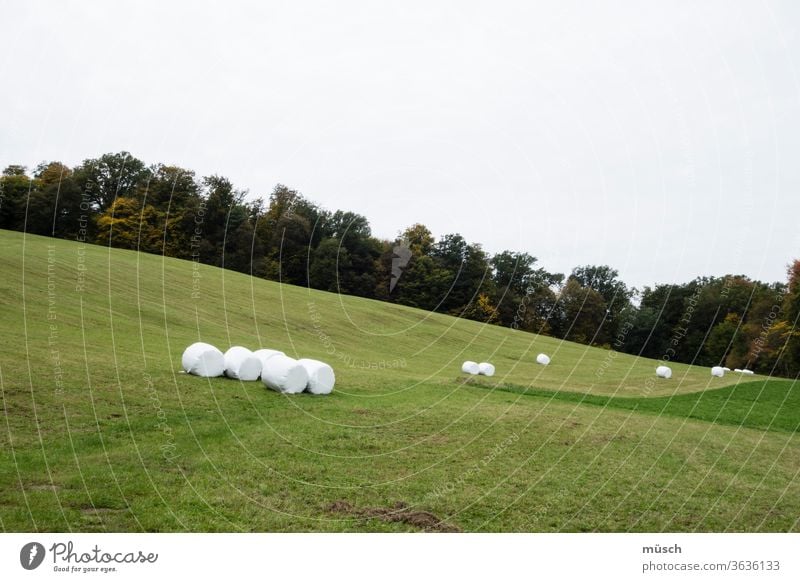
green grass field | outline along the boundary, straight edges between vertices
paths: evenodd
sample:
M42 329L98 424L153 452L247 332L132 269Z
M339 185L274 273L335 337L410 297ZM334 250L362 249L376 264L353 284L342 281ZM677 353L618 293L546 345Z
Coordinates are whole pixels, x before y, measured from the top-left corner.
M800 531L800 388L791 381L734 375L713 379L707 369L675 364L671 381L655 379L654 361L408 308L294 287L178 260L0 231L0 381L3 415L0 431L0 530L15 531ZM325 359L337 370L336 392L326 397L280 395L257 383L190 377L179 371L184 346L200 339L224 349L231 345L279 348L293 356ZM497 376L466 380L459 372L464 359L493 361ZM539 351L553 357L549 367L534 364Z

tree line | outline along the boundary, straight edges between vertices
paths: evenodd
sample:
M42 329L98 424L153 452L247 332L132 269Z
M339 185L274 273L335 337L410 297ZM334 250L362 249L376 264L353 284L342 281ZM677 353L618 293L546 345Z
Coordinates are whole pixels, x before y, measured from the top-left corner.
M615 269L605 265L578 266L568 275L546 271L529 253L510 250L492 254L455 232L436 238L422 223L409 226L394 241L373 236L367 218L353 211L324 209L288 187L278 184L267 198L251 199L222 175L198 177L193 171L172 165L147 164L124 151L87 159L73 169L59 162L43 162L30 172L22 165L9 165L0 177L0 228L149 252L196 261L286 283L391 302L663 360L741 368L782 376L796 376L800 370L800 335L795 329L800 309L800 261L792 262L786 282L765 283L740 275L701 277L684 284L664 284L639 290L626 286Z

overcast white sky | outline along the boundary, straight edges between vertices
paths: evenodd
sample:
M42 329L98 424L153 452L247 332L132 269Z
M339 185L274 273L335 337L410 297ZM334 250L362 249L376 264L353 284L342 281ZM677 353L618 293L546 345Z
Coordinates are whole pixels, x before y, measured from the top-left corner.
M590 2L319 2L207 3L0 2L0 165L58 160L72 165L105 152L127 150L147 162L175 163L201 174L222 173L253 195L265 195L280 181L325 207L352 210L368 216L375 234L389 238L413 222L423 222L437 235L457 231L493 252L505 249L529 251L549 270L568 272L578 264L611 264L633 286L682 281L704 274L744 273L764 280L785 280L785 264L800 255L800 38L800 3L792 2Z

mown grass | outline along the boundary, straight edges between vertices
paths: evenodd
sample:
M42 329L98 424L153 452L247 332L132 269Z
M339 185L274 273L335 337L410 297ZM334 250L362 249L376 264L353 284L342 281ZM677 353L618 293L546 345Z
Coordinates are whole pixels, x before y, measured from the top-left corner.
M11 531L415 531L426 528L403 512L423 512L463 531L797 531L800 512L800 441L784 411L796 408L796 390L780 406L778 381L771 402L758 398L759 417L748 414L741 426L711 418L715 389L735 385L737 378L712 379L706 369L676 364L672 381L653 382L653 361L398 306L278 284L183 261L0 231L0 529ZM254 383L191 377L179 372L182 348L197 339L217 344L276 347L294 355L326 359L337 369L337 388L330 397L282 396ZM645 399L698 399L709 411L701 421L692 410L670 414L580 401L588 396ZM465 384L458 370L463 359L493 361L499 372L491 381L559 393L539 398ZM539 351L550 353L554 363L544 368L533 363ZM778 421L765 422L771 406Z
M764 379L715 389L666 397L619 397L578 393L570 391L553 391L508 384L495 386L478 380L472 383L491 388L553 400L647 413L685 418L690 418L736 426L793 433L800 431L800 385L795 381Z

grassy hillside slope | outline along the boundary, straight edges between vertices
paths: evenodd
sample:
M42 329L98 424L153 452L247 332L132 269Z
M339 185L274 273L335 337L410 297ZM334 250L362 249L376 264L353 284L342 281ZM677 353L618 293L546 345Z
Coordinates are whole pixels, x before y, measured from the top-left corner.
M0 231L0 384L4 417L0 424L0 526L3 530L148 531L383 531L460 530L464 531L799 530L800 500L797 388L790 382L752 378L711 378L707 369L675 364L671 381L655 380L653 361L389 304L286 286L180 260ZM191 377L179 372L182 348L199 339L224 348L234 345L279 348L294 356L327 359L337 370L337 390L330 397L281 396L260 384ZM493 361L496 377L465 383L458 369L464 359ZM725 406L726 395L753 402L760 412L754 417L745 406ZM716 399L704 399L702 416L688 402L710 388ZM554 358L548 368L534 364L539 351Z

